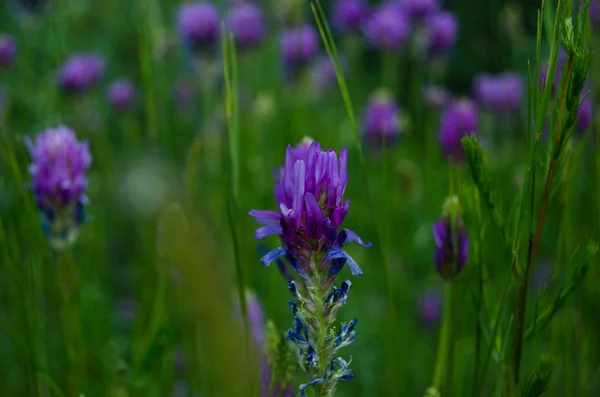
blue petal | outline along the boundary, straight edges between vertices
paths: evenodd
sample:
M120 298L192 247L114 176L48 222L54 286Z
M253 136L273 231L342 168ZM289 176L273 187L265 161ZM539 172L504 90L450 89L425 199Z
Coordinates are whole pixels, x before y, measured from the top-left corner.
M264 266L267 266L272 262L278 258L278 257L287 253L286 249L282 247L280 247L271 251L262 257L260 260Z
M357 277L362 275L362 271L358 265L348 254L344 252L348 265L350 268L352 275L357 276Z
M337 275L341 270L344 264L347 262L350 268L351 272L354 276L358 276L362 275L362 271L356 262L345 252L340 249L342 248L332 248L327 252L325 259L333 261L329 274L333 276Z
M300 390L301 396L305 397L307 396L306 393L305 389L311 386L323 383L325 382L325 378L316 378L305 384L300 385Z
M345 243L356 242L364 247L370 247L373 245L369 242L365 243L356 233L349 229L344 229L337 235L337 243L339 247L342 247Z

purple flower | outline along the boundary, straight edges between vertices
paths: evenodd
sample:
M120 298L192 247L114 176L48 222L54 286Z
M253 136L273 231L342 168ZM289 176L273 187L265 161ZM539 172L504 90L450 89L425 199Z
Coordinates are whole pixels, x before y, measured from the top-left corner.
M401 130L400 111L393 98L390 94L384 91L380 91L370 98L365 108L363 118L363 133L366 139L380 144L385 134L387 142L393 141L401 135Z
M442 148L447 156L454 159L462 159L464 154L460 140L466 135L470 135L477 130L478 120L478 115L475 105L469 100L463 99L455 102L447 107L442 116L439 137Z
M90 166L92 159L87 142L79 143L73 131L64 126L60 126L55 129L48 129L39 134L33 143L27 136L25 141L32 160L29 170L32 178L32 186L36 201L44 220L44 227L53 244L60 248L72 243L81 224L85 218L83 206L87 201L85 194L87 183L86 173Z
M421 20L427 17L433 13L438 10L439 6L438 0L405 0L401 3L405 9L407 13L412 19Z
M233 34L237 44L241 47L250 47L258 44L262 41L264 34L264 28L263 15L259 6L249 2L242 2L234 5L227 17L227 27Z
M469 246L470 242L462 223L462 218L458 215L453 225L450 215L444 215L441 219L433 224L433 232L435 243L434 259L435 267L440 276L445 280L454 280L466 265Z
M348 180L347 166L348 154L346 147L341 149L339 159L334 150L322 151L319 142L313 142L309 145L303 142L294 148L287 146L285 164L276 175L275 196L279 211L253 210L249 214L264 226L256 230L255 237L260 239L273 234L279 234L284 245L267 254L260 260L264 265L268 265L281 255L286 255L291 262L294 269L306 282L310 282L317 271L328 275L328 279L334 279L347 262L353 275L358 276L363 273L354 260L342 250L345 242L356 242L368 248L371 243L365 243L353 232L347 229L338 230L346 216L349 208L349 200L342 200ZM313 266L314 262L318 264L318 270Z
M0 34L0 68L6 67L11 64L14 58L16 51L16 44L12 36L7 34Z
M180 37L192 48L196 50L205 49L211 49L217 42L220 36L220 17L215 7L210 2L196 2L181 5L177 14L177 24Z
M369 8L368 3L363 0L337 0L333 5L333 10L332 10L334 26L342 32L346 32L358 29L367 17L369 12Z
M592 101L589 94L583 101L580 106L578 110L578 117L579 117L576 128L578 132L583 133L587 132L587 130L591 127L593 120L593 116ZM581 96L583 100L584 92Z
M444 87L432 85L424 87L422 91L425 103L428 107L437 109L445 107L449 103L450 99L450 94Z
M592 0L590 4L589 13L591 21L593 25L597 25L600 24L600 1L598 0Z
M421 298L419 305L419 312L421 319L426 326L432 326L439 323L442 311L442 306L441 297L439 293L435 291L427 291Z
M292 75L300 68L311 62L317 54L319 46L319 37L315 29L310 25L303 25L303 26L283 31L280 40L280 48L282 55L285 70L287 75Z
M246 294L246 301L248 320L251 335L256 346L263 350L265 346L266 329L265 331L265 318L262 306L260 302L254 293L247 291Z
M58 74L58 83L65 92L70 93L81 93L88 90L103 77L105 70L105 65L104 61L100 55L95 53L80 53L71 56L63 65Z
M474 96L478 102L484 108L499 113L513 112L519 108L523 100L523 82L520 76L515 73L509 72L497 75L483 74L475 78L474 89Z
M426 30L428 41L428 49L430 53L435 54L445 52L451 48L456 41L458 29L458 21L455 15L449 12L443 11L439 11L427 18L426 23Z
M367 20L363 28L363 32L368 41L375 47L381 50L388 51L398 50L406 41L410 33L410 25L406 15L401 6L393 3L382 3Z
M134 100L134 88L132 84L128 79L123 78L115 81L108 86L106 93L106 100L112 107L118 111L125 111L129 109L132 105Z

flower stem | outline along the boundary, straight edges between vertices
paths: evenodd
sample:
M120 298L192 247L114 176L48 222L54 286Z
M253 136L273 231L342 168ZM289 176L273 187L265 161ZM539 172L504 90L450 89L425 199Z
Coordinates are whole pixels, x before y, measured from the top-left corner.
M451 372L447 372L451 370L452 352L453 354L451 341L452 333L452 283L447 283L444 287L444 295L443 318L440 333L440 339L438 347L438 351L436 364L432 386L439 390L444 382L445 381L446 386L450 386ZM450 394L448 389L444 394Z

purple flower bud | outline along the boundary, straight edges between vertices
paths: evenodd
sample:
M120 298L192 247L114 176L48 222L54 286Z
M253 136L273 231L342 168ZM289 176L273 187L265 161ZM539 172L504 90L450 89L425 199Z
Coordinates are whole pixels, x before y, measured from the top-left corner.
M310 25L303 25L303 26L283 31L280 40L280 48L282 55L285 70L288 75L292 75L300 68L311 62L317 54L319 46L319 37L315 29Z
M445 154L449 157L455 159L460 159L464 158L464 154L461 142L462 137L469 135L477 130L478 122L478 115L475 105L469 100L463 99L455 102L447 107L442 116L439 137L442 148Z
M401 6L393 3L382 3L367 20L363 28L363 32L368 41L375 47L381 50L388 51L398 50L406 41L410 33L410 25L406 15Z
M475 78L474 89L474 96L478 102L484 108L499 113L513 112L519 108L523 100L523 82L520 76L514 73L509 72L497 75L483 74Z
M438 0L403 0L402 4L410 18L418 20L422 20L438 10L439 6Z
M64 126L60 126L55 129L48 129L39 134L33 143L28 136L25 141L32 160L29 171L32 177L32 186L37 204L44 218L46 231L56 248L61 248L73 242L74 237L85 217L83 206L87 201L85 194L87 183L86 173L90 166L92 159L87 142L79 143L73 131Z
M450 215L445 215L438 221L433 224L433 233L435 242L434 261L436 270L443 279L449 281L454 280L463 269L467 261L468 251L470 242L462 223L462 218L458 215L453 225Z
M365 243L353 232L347 229L337 231L346 216L349 208L349 200L342 200L348 180L347 166L348 154L346 147L341 149L339 160L334 150L322 151L319 142L312 142L309 147L304 142L294 148L287 146L285 164L276 175L275 197L280 211L252 210L249 214L264 226L256 230L255 237L261 239L272 234L280 234L284 247L276 249L265 255L261 260L266 266L283 254L290 257L295 271L307 280L311 279L315 271L323 272L334 279L347 262L351 271L356 277L362 273L359 267L342 249L345 242L355 242L368 247L370 243ZM315 260L319 265L319 269L310 266Z
M363 133L366 139L377 143L381 142L384 134L388 143L393 141L399 137L402 131L401 127L400 111L393 98L390 94L384 91L380 91L370 98L365 108L363 118Z
M346 32L358 29L367 17L369 12L369 5L363 0L337 0L333 5L333 10L332 10L334 26L341 32Z
M259 6L249 2L242 2L234 5L227 17L227 27L233 34L237 44L243 48L254 46L258 44L262 41L264 34L264 28L263 15Z
M134 98L134 88L132 84L128 79L123 78L117 80L110 84L108 88L107 87L106 98L107 102L117 111L125 111L129 109L133 104Z
M422 321L426 326L430 327L439 323L442 311L442 304L441 297L439 293L435 291L427 291L422 297L419 303L419 311L420 317Z
M14 58L16 51L16 44L12 36L7 34L0 34L0 68L6 67L11 64Z
M451 97L449 92L443 87L432 85L430 85L423 88L423 95L425 104L429 107L437 109L445 107L449 102Z
M429 52L434 54L446 52L448 50L453 46L457 38L458 26L458 21L455 15L449 12L444 11L440 11L427 18L426 23L426 29L428 41L428 48Z
M93 53L80 53L71 56L63 65L58 74L58 83L65 92L70 93L81 93L88 90L103 77L105 70L105 62L99 54Z
M578 112L579 119L577 123L577 128L578 132L583 133L587 132L587 130L591 127L593 120L593 116L592 101L589 94L583 101L580 106ZM584 94L586 92L582 93L582 99Z
M192 48L196 50L207 49L212 49L218 41L220 34L220 17L215 7L210 2L195 2L181 5L178 11L177 18L177 24L180 37Z

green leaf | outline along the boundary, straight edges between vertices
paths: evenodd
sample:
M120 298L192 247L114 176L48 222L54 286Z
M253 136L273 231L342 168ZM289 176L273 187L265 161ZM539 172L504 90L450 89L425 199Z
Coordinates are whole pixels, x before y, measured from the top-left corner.
M549 355L543 355L540 363L530 376L524 382L520 393L520 397L538 397L543 395L549 388L554 365L554 359Z

